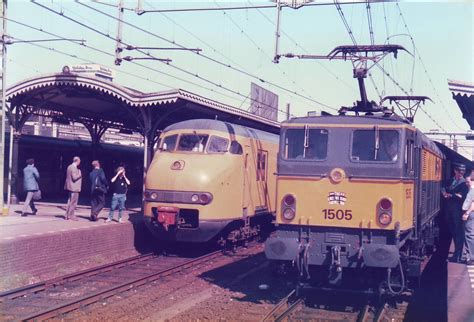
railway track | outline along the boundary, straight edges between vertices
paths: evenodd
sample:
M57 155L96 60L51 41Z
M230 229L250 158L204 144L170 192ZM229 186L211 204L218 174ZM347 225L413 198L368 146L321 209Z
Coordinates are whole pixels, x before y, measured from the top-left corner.
M43 320L55 317L93 303L97 302L139 286L144 285L159 279L208 262L223 255L222 251L216 251L193 259L178 257L170 257L147 254L105 265L73 274L5 292L0 293L0 320Z
M296 290L293 290L277 304L272 309L263 319L262 322L271 321L323 321L327 322L332 321L381 322L403 321L406 308L406 302L395 308L390 307L387 303L381 303L377 305L365 305L361 307L347 307L345 311L330 310L323 308L305 306L305 298L296 296Z

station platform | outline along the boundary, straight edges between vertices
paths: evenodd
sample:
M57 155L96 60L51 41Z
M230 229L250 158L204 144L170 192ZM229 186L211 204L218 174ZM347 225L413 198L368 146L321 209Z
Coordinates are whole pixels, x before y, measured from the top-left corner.
M466 264L458 263L448 262L447 269L448 275L447 284L447 304L448 322L474 322L474 266L467 266Z
M79 205L76 210L77 221L65 220L65 204L46 203L36 202L38 211L36 215L21 216L22 204L12 206L9 210L9 214L0 217L0 291L14 288L78 271L124 258L141 254L150 250L154 246L150 244L150 236L144 225L140 208L133 208L124 210L123 223L117 222L118 210L114 215L114 221L105 224L109 209L104 207L97 222L90 221L90 206Z

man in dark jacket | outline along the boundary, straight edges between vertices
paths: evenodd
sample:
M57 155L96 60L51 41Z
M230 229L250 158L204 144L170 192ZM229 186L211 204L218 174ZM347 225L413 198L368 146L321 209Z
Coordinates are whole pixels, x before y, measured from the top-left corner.
M34 159L29 159L25 161L27 165L23 170L24 178L24 189L27 193L22 214L22 216L27 216L28 205L29 207L30 205L33 215L36 215L37 211L34 202L33 197L34 193L39 190L39 173L37 169L34 165Z
M91 184L91 221L97 221L100 212L103 208L105 204L105 194L108 189L108 184L103 169L101 169L99 160L94 160L92 163L93 169L89 175L90 180Z
M442 194L445 199L445 208L449 229L453 239L455 247L454 253L452 259L455 262L461 262L464 243L464 229L462 219L463 212L462 207L464 201L469 190L469 188L464 177L466 169L463 164L454 164L454 176L442 190Z

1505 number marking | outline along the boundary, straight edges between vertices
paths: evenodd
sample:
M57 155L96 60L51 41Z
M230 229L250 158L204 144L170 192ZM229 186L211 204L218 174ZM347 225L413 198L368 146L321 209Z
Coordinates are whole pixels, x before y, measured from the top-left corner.
M340 220L351 220L352 218L352 210L345 210L337 209L339 210L333 209L323 209L322 211L324 214L324 219L328 219L331 220L335 219Z

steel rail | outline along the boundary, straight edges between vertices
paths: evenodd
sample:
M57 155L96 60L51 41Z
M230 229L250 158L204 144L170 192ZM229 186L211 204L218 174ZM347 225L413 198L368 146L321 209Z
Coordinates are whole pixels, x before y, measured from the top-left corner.
M387 303L384 303L378 307L375 314L374 321L377 322L381 322L383 321L388 309L388 307Z
M275 319L276 312L286 305L288 305L289 299L296 294L296 290L292 290L288 295L278 302L268 314L263 318L262 322L269 321L274 321Z
M275 322L279 322L283 320L283 319L287 317L293 312L297 309L302 307L304 304L304 299L302 298L300 298L295 301L296 302L291 303L287 309L277 317L275 318Z
M145 260L155 256L152 252L147 254L139 255L129 258L106 264L92 268L69 274L54 278L41 282L6 291L0 293L0 304L6 300L10 300L32 293L37 293L46 289L51 286L59 285L68 281L73 281L81 279L83 277L89 277L112 269L116 267L121 267Z
M369 310L369 305L364 305L364 306L359 313L358 317L357 318L357 322L363 322L367 321Z
M156 280L191 267L200 262L217 257L222 256L222 251L221 250L193 259L181 264L141 277L131 281L125 282L117 286L110 287L104 290L96 292L74 300L55 306L25 317L21 318L22 321L39 321L55 317L57 315L66 313L79 308L107 298L119 293L126 291L133 288Z

